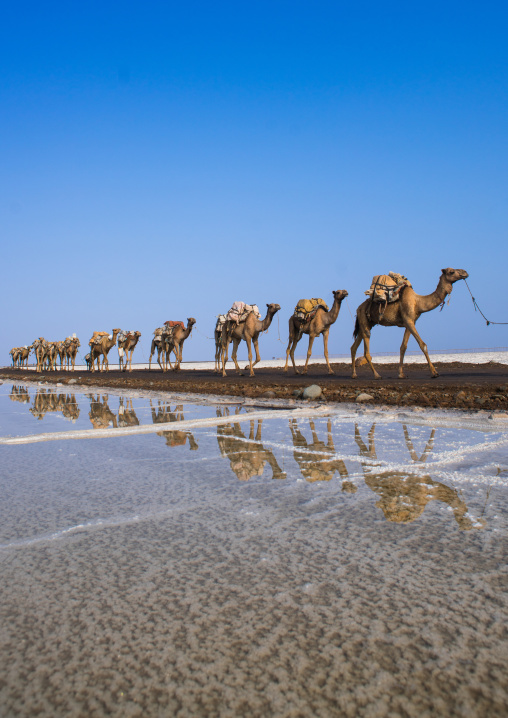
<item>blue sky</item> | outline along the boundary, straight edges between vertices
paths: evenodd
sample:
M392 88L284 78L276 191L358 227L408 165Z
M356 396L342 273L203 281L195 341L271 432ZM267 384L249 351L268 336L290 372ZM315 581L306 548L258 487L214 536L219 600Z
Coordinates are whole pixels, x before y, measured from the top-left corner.
M197 318L196 330L184 348L184 359L212 359L214 318L238 299L261 305L276 301L283 307L271 330L259 340L263 358L285 353L288 318L300 297L320 296L331 302L331 290L346 288L350 295L330 335L330 353L349 352L353 315L374 275L392 270L406 274L420 294L434 291L442 267L453 266L469 270L471 288L489 319L508 322L505 281L507 259L508 195L508 5L500 2L272 2L23 3L3 7L0 28L0 225L3 266L0 354L8 364L8 349L42 336L55 341L75 331L85 346L92 332L117 326L142 331L140 359L147 356L153 329L168 319ZM464 283L457 283L447 308L422 316L417 325L430 349L508 346L507 326L487 326L474 311ZM403 330L380 328L373 330L372 351L398 351Z

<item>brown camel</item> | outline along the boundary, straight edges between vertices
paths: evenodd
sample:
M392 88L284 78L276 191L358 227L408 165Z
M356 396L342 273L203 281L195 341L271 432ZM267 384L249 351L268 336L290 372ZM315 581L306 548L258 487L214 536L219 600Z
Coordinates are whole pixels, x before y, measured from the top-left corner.
M249 364L250 372L250 376L254 376L253 367L261 360L259 352L258 341L260 333L268 329L272 321L274 316L280 309L280 305L275 303L267 304L267 314L263 320L259 320L252 311L244 321L237 324L233 322L229 321L223 326L222 333L222 375L226 376L225 366L228 359L228 353L229 343L233 341L232 361L234 361L237 373L242 374L237 361L237 353L239 344L242 340L246 341L248 349ZM256 361L252 363L252 344L254 344L256 355Z
M43 369L44 364L48 347L48 342L42 337L40 337L34 341L32 345L34 349L36 360L36 372L40 373Z
M175 325L165 348L166 354L166 365L169 360L169 356L172 350L174 352L176 359L175 366L172 368L176 371L180 369L182 358L183 345L185 340L189 336L196 321L196 319L191 317L187 319L187 327L183 328L179 325Z
M75 365L77 353L80 346L80 340L76 337L72 337L65 340L66 349L66 353L67 371L69 371L72 364L72 371L75 371Z
M12 366L15 367L19 366L19 357L21 350L21 348L17 347L11 349L9 353L11 357L12 361Z
M99 343L93 343L92 338L89 343L90 347L90 355L91 371L95 372L94 362L97 361L97 371L104 371L104 365L105 367L105 371L109 371L109 364L107 356L111 348L116 345L116 338L121 329L118 328L113 330L112 335L110 340L109 335L102 335ZM100 358L101 354L103 356L102 365L101 369Z
M165 371L161 363L161 355L163 355L164 348L165 342L163 341L164 327L161 327L155 330L151 345L149 360L149 371L151 371L151 363L153 355L157 350L157 361L161 369L161 370Z
M122 339L118 339L119 364L120 370L126 371L129 365L129 371L132 371L132 355L141 335L140 331L135 331L133 332L129 332L124 335Z
M376 304L369 298L358 307L354 333L354 342L351 348L352 366L352 378L357 378L355 362L356 351L363 339L364 345L364 356L376 379L381 378L372 363L372 358L370 354L370 335L372 327L378 324L385 326L397 326L405 329L402 343L400 349L399 378L404 378L403 361L410 335L413 335L426 358L433 378L437 377L438 373L432 363L427 351L427 347L416 330L415 323L422 313L430 311L443 304L446 298L452 291L453 284L458 280L465 279L470 275L463 269L445 268L442 272L436 290L428 295L417 295L411 287L407 286L401 290L398 301L387 305L381 318L380 313L380 307L385 305Z
M289 340L286 355L286 363L284 369L286 373L288 369L289 357L291 356L292 365L296 374L300 373L296 367L294 357L295 349L303 334L309 334L309 342L305 366L301 372L303 374L307 373L308 364L311 356L314 339L321 334L323 335L324 351L324 355L330 375L334 373L330 366L328 356L328 338L330 327L337 320L343 299L348 296L347 290L338 290L333 292L334 297L334 301L331 309L327 312L321 307L319 307L310 321L302 324L293 314L289 320Z

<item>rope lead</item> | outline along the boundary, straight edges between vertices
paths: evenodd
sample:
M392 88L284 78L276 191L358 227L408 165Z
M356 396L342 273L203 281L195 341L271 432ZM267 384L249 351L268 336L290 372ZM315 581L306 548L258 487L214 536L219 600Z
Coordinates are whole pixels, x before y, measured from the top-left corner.
M475 311L479 312L486 322L487 327L492 324L497 325L508 325L508 322L496 322L488 320L481 310L475 298L472 294L466 279L464 279L466 285L471 296L473 304Z

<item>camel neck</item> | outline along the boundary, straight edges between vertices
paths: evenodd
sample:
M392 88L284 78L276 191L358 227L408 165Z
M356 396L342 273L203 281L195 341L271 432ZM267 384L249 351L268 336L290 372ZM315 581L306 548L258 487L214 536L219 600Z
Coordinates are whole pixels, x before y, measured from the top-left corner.
M262 331L265 331L270 325L272 321L274 315L275 314L269 311L268 310L267 314L263 320L261 324L262 324Z
M435 291L428 295L421 295L418 303L420 311L423 313L434 309L438 306L443 303L446 298L452 291L452 284L446 280L443 276L441 276L437 287Z

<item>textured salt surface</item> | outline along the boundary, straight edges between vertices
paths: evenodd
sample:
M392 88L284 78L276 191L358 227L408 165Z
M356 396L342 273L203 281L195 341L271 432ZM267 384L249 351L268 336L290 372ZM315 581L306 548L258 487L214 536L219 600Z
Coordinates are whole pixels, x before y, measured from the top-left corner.
M369 716L398 715L505 716L508 708L507 492L508 436L486 420L478 427L445 426L445 412L436 428L427 414L420 425L375 411L300 418L289 416L236 423L234 407L219 406L212 411L232 420L222 425L164 434L0 447L0 557L2 573L0 639L0 714L11 716L170 716Z

